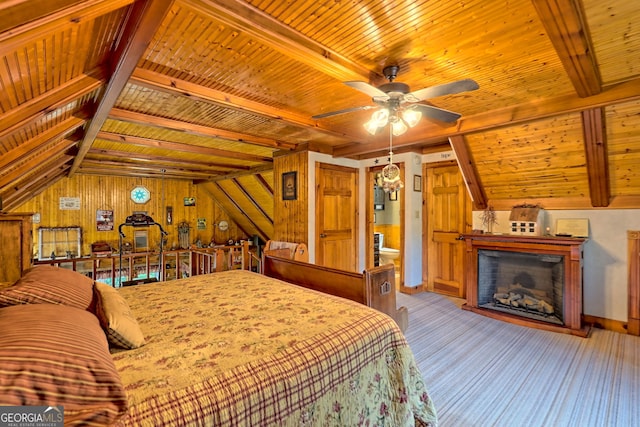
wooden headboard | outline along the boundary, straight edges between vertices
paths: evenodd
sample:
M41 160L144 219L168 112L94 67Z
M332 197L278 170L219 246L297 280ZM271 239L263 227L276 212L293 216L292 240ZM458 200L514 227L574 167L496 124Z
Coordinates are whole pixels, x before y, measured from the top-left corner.
M396 308L395 272L392 264L367 269L362 273L358 273L326 267L265 254L262 265L264 274L294 284L358 302L378 310L392 317L404 333L408 325L408 310L404 307Z
M269 240L266 242L263 253L266 255L278 256L300 261L308 262L309 258L307 247L304 243L299 243Z

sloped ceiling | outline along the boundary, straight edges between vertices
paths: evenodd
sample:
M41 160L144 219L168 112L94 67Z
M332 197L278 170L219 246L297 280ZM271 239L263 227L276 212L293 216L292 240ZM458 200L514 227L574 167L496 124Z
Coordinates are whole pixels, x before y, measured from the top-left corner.
M354 80L383 84L382 70L385 65L400 65L399 80L417 89L472 77L481 87L475 91L425 101L463 115L454 125L426 120L393 142L397 151L422 151L451 140L478 207L504 200L511 202L527 197L576 199L575 205L608 206L614 197L640 197L640 176L631 165L640 157L640 27L640 8L628 0L609 1L581 0L373 1L154 0L32 0L0 3L0 193L6 211L16 207L58 180L77 174L143 176L193 180L203 184L250 233L268 227L274 183L271 174L274 152L304 149L320 150L338 157L366 158L384 155L389 141L383 135L369 136L362 127L371 112L361 111L313 121L312 115L373 103L368 96L342 83Z

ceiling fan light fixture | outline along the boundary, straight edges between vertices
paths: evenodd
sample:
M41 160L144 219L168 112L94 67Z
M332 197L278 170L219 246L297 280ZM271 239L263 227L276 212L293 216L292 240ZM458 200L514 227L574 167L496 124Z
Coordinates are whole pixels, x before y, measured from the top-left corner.
M364 124L365 129L372 135L375 135L379 129L385 126L389 123L390 119L389 114L389 109L382 108L374 112L370 120Z
M402 113L402 118L406 123L411 128L417 125L421 119L422 117L422 112L415 109L405 109Z
M374 135L376 134L379 128L377 122L376 122L372 119L364 123L364 127L369 134Z
M399 119L397 119L391 123L392 131L395 136L398 136L404 134L407 130L408 128L404 121Z
M383 108L376 111L372 114L372 121L376 122L378 127L384 127L389 121L389 110L385 108Z

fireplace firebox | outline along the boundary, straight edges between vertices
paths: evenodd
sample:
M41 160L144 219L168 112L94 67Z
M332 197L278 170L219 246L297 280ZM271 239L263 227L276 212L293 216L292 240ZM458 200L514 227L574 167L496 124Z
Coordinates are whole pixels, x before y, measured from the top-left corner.
M583 245L586 239L545 236L518 236L483 234L469 234L465 236L467 269L466 280L467 301L463 308L494 318L526 326L572 334L585 337L589 335L589 328L584 326L582 320L582 279Z

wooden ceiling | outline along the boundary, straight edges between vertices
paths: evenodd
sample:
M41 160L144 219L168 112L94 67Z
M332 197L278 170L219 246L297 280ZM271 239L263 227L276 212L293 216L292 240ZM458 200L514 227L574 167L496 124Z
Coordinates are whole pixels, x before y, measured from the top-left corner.
M425 120L393 142L397 151L421 151L464 135L470 150L485 150L486 133L500 128L640 99L640 8L629 0L487 0L455 1L225 0L18 0L0 3L0 194L7 208L17 206L59 179L77 174L160 177L208 182L272 170L274 152L307 148L357 160L385 153L388 139L368 135L362 126L372 112L362 111L313 121L312 115L373 103L368 96L342 83L356 79L376 85L383 83L382 70L386 65L400 65L399 79L413 90L472 77L479 84L479 90L427 100L434 105L463 114L454 125ZM479 164L475 171L490 179L493 172Z

